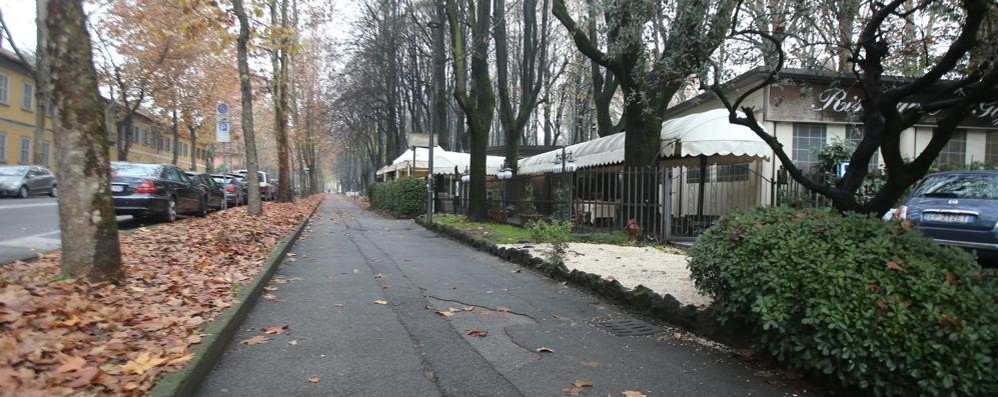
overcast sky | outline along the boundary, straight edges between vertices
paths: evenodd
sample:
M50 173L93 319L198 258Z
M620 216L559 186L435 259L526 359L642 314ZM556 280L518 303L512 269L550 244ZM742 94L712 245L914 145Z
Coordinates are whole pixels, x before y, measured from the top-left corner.
M4 19L10 29L15 42L23 50L34 52L35 46L35 19L36 15L35 10L36 1L32 0L0 0L0 10L3 14ZM340 42L348 36L357 12L357 3L353 0L332 0L337 12L332 23L328 24L327 29ZM2 48L11 49L5 38L2 44ZM87 7L88 12L101 11L92 6Z

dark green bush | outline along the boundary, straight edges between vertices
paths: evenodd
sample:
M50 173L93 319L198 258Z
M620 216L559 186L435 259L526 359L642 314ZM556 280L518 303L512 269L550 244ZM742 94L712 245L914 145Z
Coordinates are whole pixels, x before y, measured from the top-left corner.
M389 211L401 216L415 216L424 210L426 197L426 187L424 179L415 177L404 177L394 181L372 183L367 194L372 207Z
M758 345L789 364L819 376L829 376L847 386L865 389L879 395L978 395L998 392L998 285L994 273L984 271L969 254L953 247L941 247L906 223L885 223L873 217L853 214L844 215L825 209L762 208L722 218L699 239L693 247L690 268L697 288L713 297L715 310L720 320L739 319L753 326Z
M562 221L557 219L553 219L549 221L541 220L528 222L526 228L533 240L538 243L546 243L551 245L550 249L546 255L549 262L556 263L562 262L568 246L568 242L572 235L573 224L569 221Z

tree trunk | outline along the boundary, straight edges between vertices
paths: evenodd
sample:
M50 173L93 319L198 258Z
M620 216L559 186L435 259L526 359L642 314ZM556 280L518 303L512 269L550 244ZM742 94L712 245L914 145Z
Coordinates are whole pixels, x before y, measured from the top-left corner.
M251 78L248 63L248 44L250 36L250 23L243 5L243 0L232 0L234 10L239 23L239 33L237 37L237 55L240 80L242 115L241 121L245 145L245 150L249 196L247 212L251 215L262 215L262 207L259 184L257 155L253 125L253 112Z
M191 165L190 170L196 172L197 170L197 146L196 133L198 128L195 126L188 126L189 133L191 142L190 155L191 161Z
M287 112L288 108L288 81L289 75L288 54L290 43L284 30L288 28L287 23L287 0L281 0L280 5L280 12L278 12L278 1L271 3L271 18L272 26L280 28L282 34L271 52L274 77L274 91L275 137L277 147L278 173L278 182L276 200L280 202L290 202L294 200L291 184L291 170L290 161L291 154L289 149Z
M461 88L467 86L460 76L465 76L466 62L464 57L454 56L454 67L458 78L454 95L467 117L470 134L470 166L471 170L469 190L469 203L468 216L470 220L479 221L487 219L485 178L486 170L486 150L495 107L495 98L489 73L488 55L491 6L491 0L480 0L476 9L473 2L469 1L468 19L472 33L472 42L477 43L472 50L471 91L470 95ZM464 54L461 26L459 22L456 0L447 0L447 12L452 38L453 54Z
M432 107L430 120L432 133L436 134L437 142L440 147L446 150L451 149L448 131L448 114L445 76L446 68L445 27L444 23L446 18L444 0L434 0L435 14L432 42L432 60L433 64L432 79Z
M122 278L121 258L116 218L110 190L110 173L108 145L102 110L104 106L99 93L90 37L86 27L86 19L81 0L38 0L39 20L44 20L43 36L48 38L45 52L50 64L52 102L57 122L55 141L57 164L57 179L60 192L58 202L62 245L61 266L63 273L77 277L84 276L91 281L116 281Z
M172 151L172 164L175 165L178 163L179 152L178 148L179 138L178 113L175 107L172 112L172 143L171 147Z

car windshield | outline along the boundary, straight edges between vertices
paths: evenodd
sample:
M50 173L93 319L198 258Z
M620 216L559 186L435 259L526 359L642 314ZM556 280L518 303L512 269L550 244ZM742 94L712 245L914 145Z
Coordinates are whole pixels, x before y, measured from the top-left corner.
M23 176L28 171L28 167L0 167L0 176Z
M159 166L150 164L115 163L111 163L112 172L112 176L131 177L156 177L159 173Z
M916 197L965 198L988 199L998 199L998 175L988 174L944 174L929 176L921 183L912 195Z

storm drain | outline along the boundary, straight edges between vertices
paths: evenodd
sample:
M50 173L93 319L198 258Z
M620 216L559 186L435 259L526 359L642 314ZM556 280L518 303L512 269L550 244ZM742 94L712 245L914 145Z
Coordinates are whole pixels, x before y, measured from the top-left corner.
M616 320L611 320L598 323L600 327L617 336L640 336L651 335L662 331L661 328L639 320L633 319L618 319Z

